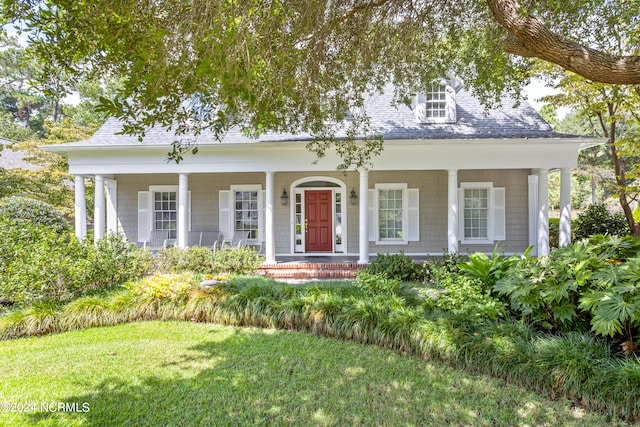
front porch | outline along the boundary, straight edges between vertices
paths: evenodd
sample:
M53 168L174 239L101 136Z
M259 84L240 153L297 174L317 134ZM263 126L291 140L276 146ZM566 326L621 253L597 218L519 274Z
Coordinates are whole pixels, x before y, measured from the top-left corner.
M201 243L193 235L216 234L227 240L244 230L249 230L248 244L261 248L267 264L318 256L326 257L329 263L344 259L365 266L376 253L396 253L401 251L410 256L438 256L444 253L491 251L496 242L509 252L520 252L533 243L539 256L548 252L547 169L493 170L441 170L330 172L311 174L296 172L124 174L103 176L95 174L95 238L99 239L108 232L124 232L128 239L142 245L157 228L172 229L170 238L179 248ZM91 176L76 175L76 234L83 238L85 218L84 181ZM483 210L489 215L480 226L481 238L465 235L479 223L464 220L464 215ZM467 208L463 195L468 188L488 199L489 205ZM562 202L565 212L569 207L569 169L562 169ZM568 243L570 234L568 215L562 215L561 238ZM311 209L314 202L320 207Z

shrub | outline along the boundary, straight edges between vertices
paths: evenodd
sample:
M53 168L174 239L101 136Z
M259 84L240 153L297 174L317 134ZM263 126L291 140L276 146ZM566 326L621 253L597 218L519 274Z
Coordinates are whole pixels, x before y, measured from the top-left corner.
M214 252L207 247L196 247L186 248L169 248L159 251L154 260L153 267L157 272L168 273L177 273L192 272L202 274L250 274L255 272L264 260L255 249L248 247L218 249Z
M136 250L131 244L124 242L122 237L111 236L102 240L96 245L89 241L79 241L70 233L61 233L52 227L35 224L10 221L0 221L0 233L3 237L0 241L0 296L9 303L23 305L46 300L65 301L96 292L142 274L144 266L137 262Z
M58 232L62 233L70 230L70 224L61 212L51 205L42 201L20 196L13 196L0 199L0 218L10 220L20 223L36 224L52 227Z
M584 212L580 214L573 222L574 238L579 239L588 238L600 234L606 234L614 236L624 236L629 234L630 230L623 213L610 213L604 205L590 205Z
M401 283L398 279L389 277L385 275L378 275L371 272L367 269L366 269L357 274L357 279L353 285L358 289L371 296L382 295L392 295L398 292L401 287Z
M535 325L548 330L584 331L588 324L589 316L577 308L579 298L584 290L590 286L589 279L600 262L593 254L589 246L584 241L557 249L551 252L548 257L540 259L525 256L506 274L497 282L494 288L500 295L506 296L514 312L527 319Z
M376 258L369 265L366 270L372 275L383 276L401 281L424 281L427 273L424 266L417 263L409 257L404 255L402 252L398 254L377 254Z
M492 291L497 281L503 277L514 264L518 262L519 257L515 255L507 258L497 253L497 244L490 257L485 254L480 252L469 255L469 261L459 264L459 269L468 275L481 281L487 290ZM531 247L525 251L525 255L529 254Z
M156 258L157 271L168 273L176 273L193 272L203 274L211 273L213 270L213 253L209 248L205 247L194 246L189 248L182 248L172 247L158 251Z
M437 309L443 312L462 316L471 320L493 320L504 317L507 311L504 303L491 295L491 291L478 279L455 273L450 273L444 268L434 268L432 270L432 283L429 288L417 288L424 299L424 306L430 309Z
M242 247L238 248L233 248L217 250L213 255L212 264L212 274L248 274L255 273L264 260L255 249L248 247Z

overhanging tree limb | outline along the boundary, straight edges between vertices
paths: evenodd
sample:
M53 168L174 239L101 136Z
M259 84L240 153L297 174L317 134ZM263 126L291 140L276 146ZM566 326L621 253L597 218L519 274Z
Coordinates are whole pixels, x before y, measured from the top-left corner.
M549 30L541 20L531 14L522 14L517 0L485 0L497 22L508 31L509 35L504 43L505 52L525 57L535 57L556 64L589 80L612 84L628 84L635 85L640 84L640 56L616 56L580 44L567 39Z

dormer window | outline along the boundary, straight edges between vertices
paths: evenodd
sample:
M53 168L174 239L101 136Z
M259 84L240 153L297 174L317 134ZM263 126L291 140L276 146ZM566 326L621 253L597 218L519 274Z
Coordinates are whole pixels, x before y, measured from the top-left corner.
M455 123L456 119L455 92L453 88L444 82L432 84L427 91L416 94L413 109L417 123Z

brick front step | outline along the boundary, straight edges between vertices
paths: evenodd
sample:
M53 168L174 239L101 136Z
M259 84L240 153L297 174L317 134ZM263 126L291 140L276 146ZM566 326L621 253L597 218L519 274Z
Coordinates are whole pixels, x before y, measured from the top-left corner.
M355 263L294 263L264 264L259 268L259 274L276 279L348 279L353 279L357 271L363 267Z

